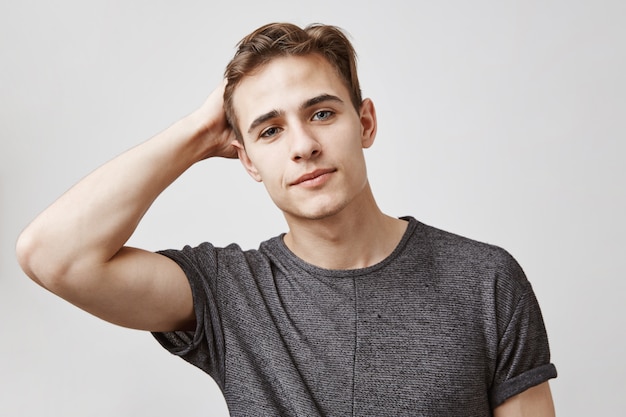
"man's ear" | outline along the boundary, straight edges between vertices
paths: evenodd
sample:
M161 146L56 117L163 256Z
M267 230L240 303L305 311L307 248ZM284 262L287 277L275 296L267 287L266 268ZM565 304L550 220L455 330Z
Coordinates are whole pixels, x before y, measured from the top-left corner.
M375 139L377 130L377 121L375 108L372 99L366 98L361 104L360 111L361 133L361 139L363 148L369 148L373 143Z
M243 144L238 140L234 140L233 145L237 150L238 158L248 173L254 180L258 182L262 182L262 179L258 171L249 157L247 153Z

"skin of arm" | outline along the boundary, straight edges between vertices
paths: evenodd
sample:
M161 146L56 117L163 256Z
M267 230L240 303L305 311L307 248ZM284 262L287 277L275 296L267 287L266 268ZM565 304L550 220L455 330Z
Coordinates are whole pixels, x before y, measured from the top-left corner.
M16 246L17 259L27 275L40 285L77 306L107 321L127 327L153 331L179 330L192 328L195 321L190 287L182 270L171 260L161 255L139 249L124 246L143 216L160 193L193 164L206 158L218 156L236 159L236 150L232 144L235 138L226 121L223 111L223 84L212 93L201 107L151 139L129 150L95 170L70 189L37 217L19 236Z
M548 382L544 382L521 393L508 399L494 410L494 417L555 417L555 411L550 388Z

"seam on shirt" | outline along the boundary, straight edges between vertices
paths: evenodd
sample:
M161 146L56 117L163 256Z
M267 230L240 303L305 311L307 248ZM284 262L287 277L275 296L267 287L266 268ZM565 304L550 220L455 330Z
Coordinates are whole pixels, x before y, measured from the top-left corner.
M507 323L501 335L498 335L498 356L501 352L500 348L504 338L509 332L514 323L515 316L518 314L518 309L521 308L522 303L525 302L528 295L528 291L529 287L528 285L522 285L522 291L515 303L515 305L512 310L512 314L508 318Z
M354 311L355 323L354 342L353 365L353 372L352 376L353 380L352 393L352 416L355 417L356 415L356 369L359 328L358 298L357 281L355 277L352 278L353 283L354 293Z

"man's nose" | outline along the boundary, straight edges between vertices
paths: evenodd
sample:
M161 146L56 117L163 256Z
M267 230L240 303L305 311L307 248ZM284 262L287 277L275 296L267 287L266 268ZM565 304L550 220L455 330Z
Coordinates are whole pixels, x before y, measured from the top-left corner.
M291 153L293 161L303 160L307 160L318 155L321 151L321 145L309 129L302 125L292 126L290 138L291 146Z

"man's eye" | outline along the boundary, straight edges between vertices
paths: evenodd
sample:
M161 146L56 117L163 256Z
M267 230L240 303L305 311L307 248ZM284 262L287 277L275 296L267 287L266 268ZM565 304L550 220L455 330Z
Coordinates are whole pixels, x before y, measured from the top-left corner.
M332 111L328 110L323 110L315 113L313 117L313 120L326 120L331 117L334 113Z
M261 132L260 137L262 137L266 138L271 137L279 133L279 128L275 127L270 127Z

